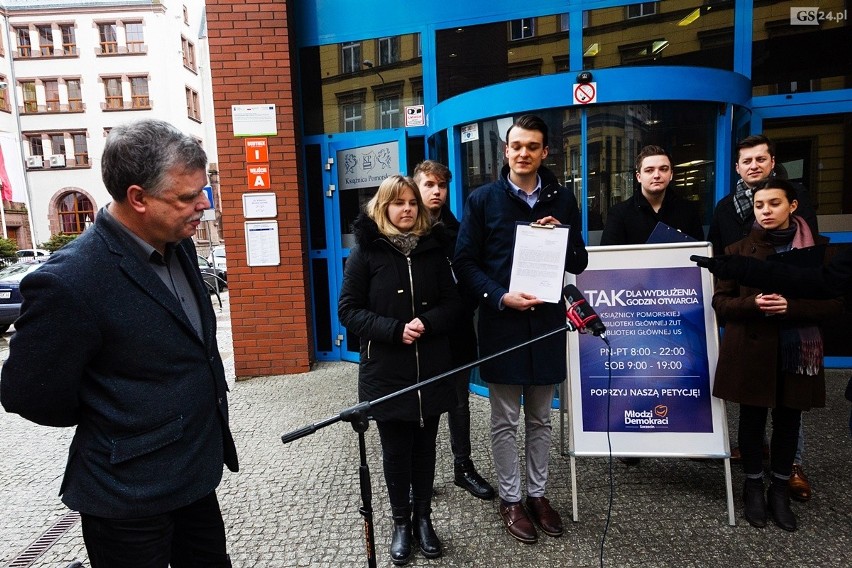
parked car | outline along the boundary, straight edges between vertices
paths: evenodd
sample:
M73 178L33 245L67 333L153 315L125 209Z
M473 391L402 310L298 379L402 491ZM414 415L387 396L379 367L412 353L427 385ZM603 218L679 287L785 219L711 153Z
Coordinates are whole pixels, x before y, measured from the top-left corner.
M51 253L50 251L43 249L21 249L16 252L17 258L25 258L29 259L36 258L48 257Z
M21 280L28 274L41 267L47 258L39 256L37 260L25 260L0 270L0 333L5 333L18 317L20 313L22 299L19 288Z
M198 254L197 259L199 268L207 285L211 292L216 289L221 290L226 289L227 285L224 271L214 267L207 259L199 255Z
M225 279L227 280L227 276L226 255L224 246L215 246L212 250L207 259L214 267L222 271Z

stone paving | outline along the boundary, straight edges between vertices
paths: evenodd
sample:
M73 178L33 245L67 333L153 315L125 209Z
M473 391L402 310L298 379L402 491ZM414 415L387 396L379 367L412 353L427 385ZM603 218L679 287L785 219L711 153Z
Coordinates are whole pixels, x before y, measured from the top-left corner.
M218 491L228 533L228 544L235 568L366 566L360 514L358 437L347 423L338 422L284 446L280 435L330 417L356 402L357 365L349 363L318 363L310 373L254 379L235 383L226 292L220 314L220 345L232 385L231 402L232 427L240 454L241 472L226 473ZM829 407L804 414L808 444L804 466L814 485L815 497L807 504L794 503L801 530L788 534L771 524L762 530L750 527L741 517L741 468L732 466L738 526L728 526L722 461L718 460L645 459L636 467L613 460L614 497L602 564L609 566L712 567L743 566L852 566L852 496L849 469L852 447L848 426L849 404L842 397L849 370L829 371ZM558 453L558 416L554 413L554 438L548 496L567 521L565 536L555 539L543 535L536 545L521 545L507 536L498 515L496 502L478 501L454 485L446 424L440 430L433 521L444 546L444 557L433 561L417 555L410 565L440 567L471 566L498 567L600 566L601 538L606 524L609 491L607 458L577 458L579 521L570 523L571 495L569 460ZM68 511L57 496L72 430L36 426L15 415L0 413L0 568L5 567ZM391 566L388 554L390 518L383 482L377 432L374 426L365 433L372 484L378 566ZM31 566L61 568L76 560L88 564L78 522ZM474 458L483 476L494 482L487 432L488 400L472 396ZM8 333L0 341L0 359L6 359ZM735 407L730 406L728 421L735 426Z

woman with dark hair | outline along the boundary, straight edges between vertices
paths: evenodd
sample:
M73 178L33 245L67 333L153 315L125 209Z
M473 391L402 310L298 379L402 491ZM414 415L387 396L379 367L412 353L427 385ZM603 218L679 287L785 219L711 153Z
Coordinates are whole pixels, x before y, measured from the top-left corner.
M385 179L353 226L356 244L347 260L338 310L341 323L360 338L359 401L371 401L413 385L449 369L451 364L448 334L454 327L463 307L444 250L448 239L440 225L433 227L416 185L410 178L396 175ZM371 409L381 439L384 472L393 518L391 557L395 566L409 563L412 551L412 533L425 557L436 558L442 555L441 544L431 524L431 501L436 459L436 440L440 415L457 404L452 381L443 380L394 398Z
M789 298L773 291L741 286L732 280L718 280L712 306L725 323L713 391L714 396L740 404L739 443L746 478L743 493L745 519L755 527L766 526L767 510L777 525L788 532L797 530L796 519L790 508L789 481L796 451L801 411L826 405L822 342L818 322L843 308L841 299L811 300ZM795 214L798 205L794 187L786 180L773 178L762 188L754 191L755 225L749 236L727 247L726 254L739 254L763 260L772 254L822 244L828 240L812 233L808 224ZM767 412L772 408L772 434L770 443L771 481L764 499L762 448Z

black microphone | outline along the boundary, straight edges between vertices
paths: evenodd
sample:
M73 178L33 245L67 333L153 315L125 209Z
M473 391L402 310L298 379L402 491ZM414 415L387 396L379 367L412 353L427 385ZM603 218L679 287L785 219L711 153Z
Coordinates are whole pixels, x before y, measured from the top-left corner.
M581 332L588 330L595 336L605 336L606 328L598 315L587 302L575 285L569 284L563 288L562 293L566 303L566 315L569 321Z

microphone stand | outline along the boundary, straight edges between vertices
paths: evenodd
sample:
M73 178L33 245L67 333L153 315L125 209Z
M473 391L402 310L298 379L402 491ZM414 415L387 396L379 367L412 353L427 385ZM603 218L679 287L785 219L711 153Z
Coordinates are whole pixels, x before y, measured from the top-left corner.
M325 427L341 421L350 423L359 436L359 452L360 456L359 477L362 506L358 509L364 521L364 533L368 568L376 568L371 480L366 455L365 433L369 425L369 412L372 407L386 402L392 399L470 369L490 360L562 332L578 329L571 323L566 321L566 324L514 346L486 356L395 392L371 401L366 401L342 410L339 414L282 435L281 440L285 444L312 434Z

